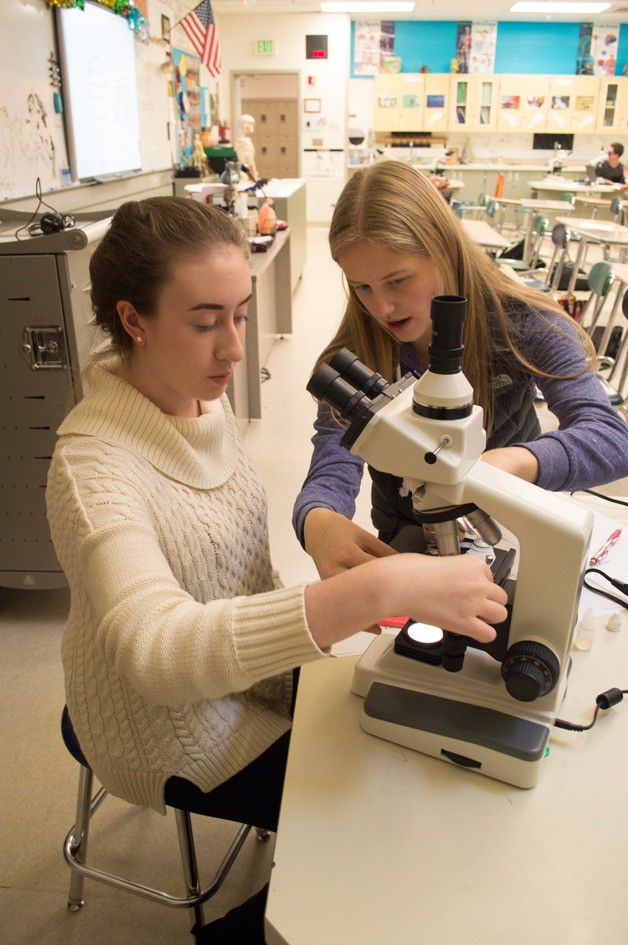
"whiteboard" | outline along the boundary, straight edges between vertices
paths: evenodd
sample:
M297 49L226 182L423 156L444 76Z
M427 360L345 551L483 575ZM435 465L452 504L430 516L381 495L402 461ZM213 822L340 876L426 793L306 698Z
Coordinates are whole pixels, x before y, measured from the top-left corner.
M61 186L60 170L68 164L62 114L54 112L54 89L50 84L48 73L50 55L56 49L52 11L43 4L17 0L3 0L0 4L0 34L2 41L0 60L0 199L34 195L38 177L44 192Z
M54 92L49 79L49 57L56 52L54 12L43 0L0 0L0 201L35 195L37 177L44 194L61 187L61 170L69 166L63 114L55 111ZM168 81L173 75L160 72L159 68L166 60L165 47L155 42L143 43L135 40L137 92L140 112L141 164L142 171L155 171L173 168L176 143L174 100L168 94ZM161 13L168 15L172 24L175 19L170 2L148 0L150 36L159 39L161 35Z
M84 180L135 171L141 169L141 152L135 54L135 37L126 20L105 7L88 3L83 8L56 8L70 164L73 180Z

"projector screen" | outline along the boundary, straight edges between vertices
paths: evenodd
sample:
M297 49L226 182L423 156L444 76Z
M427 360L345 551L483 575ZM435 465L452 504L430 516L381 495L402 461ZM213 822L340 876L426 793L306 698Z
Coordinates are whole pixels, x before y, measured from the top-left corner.
M57 8L58 37L62 72L65 119L72 176L74 180L99 179L141 170L140 128L138 110L135 59L135 37L126 19L105 8L87 2L83 11L78 8Z

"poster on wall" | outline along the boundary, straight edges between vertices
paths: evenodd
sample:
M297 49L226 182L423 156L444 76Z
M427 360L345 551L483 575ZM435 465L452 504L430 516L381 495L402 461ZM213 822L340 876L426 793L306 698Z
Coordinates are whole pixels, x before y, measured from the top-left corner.
M469 73L476 74L490 74L494 72L497 34L497 22L473 22L471 32L471 47L469 57Z
M599 24L594 24L591 36L591 55L593 62L593 74L600 76L614 76L616 67L619 32L619 25Z
M372 77L379 73L381 60L392 58L394 51L394 33L395 25L393 21L356 21L354 40L354 61L353 74L358 77Z
M580 27L576 65L576 74L583 75L593 75L593 58L591 55L591 40L593 27L593 23L581 23Z
M460 21L458 25L456 51L457 68L459 73L468 73L472 47L472 25L470 21Z

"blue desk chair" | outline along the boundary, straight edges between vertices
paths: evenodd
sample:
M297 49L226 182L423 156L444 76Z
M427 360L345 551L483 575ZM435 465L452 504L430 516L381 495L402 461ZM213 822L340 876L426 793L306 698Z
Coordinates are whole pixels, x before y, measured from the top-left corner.
M612 285L615 279L615 274L609 262L599 261L592 266L587 278L590 294L582 310L580 322L589 335L593 335L596 326ZM585 325L590 316L590 324Z
M77 911L84 905L83 890L85 876L92 879L145 899L172 907L190 909L194 916L192 928L204 925L203 904L219 890L251 830L251 825L241 825L220 864L210 884L203 891L200 884L190 812L185 810L174 808L186 892L186 896L175 896L163 891L155 889L87 864L86 859L91 818L106 797L107 791L102 787L92 799L93 783L93 773L81 750L66 707L64 707L61 723L62 736L67 749L80 766L80 770L75 822L66 837L63 848L64 856L71 870L71 877L68 904L69 911ZM257 830L258 839L265 839L270 835L267 830Z
M451 200L451 206L454 212L458 217L471 216L474 218L480 218L487 202L487 196L485 192L481 192L478 196L476 202L470 201Z
M534 220L530 245L529 255L527 259L517 260L496 256L495 261L500 265L507 266L519 272L528 272L536 268L538 262L543 241L549 227L549 222L548 218L539 213Z
M607 262L597 262L591 269L588 276L588 281L591 293L582 310L580 321L582 325L589 309L593 309L593 318L591 324L585 328L588 334L592 335L601 311L615 278L612 268ZM616 359L607 358L604 352L600 352L597 357L596 368L596 375L611 404L619 409L624 404L624 397L617 388L610 383L611 377L605 378L601 372L613 367L619 360L619 352ZM537 403L545 402L543 396L537 386L535 397ZM624 314L628 319L628 302L625 295L622 305ZM621 383L625 381L625 370L623 371ZM623 338L621 344L625 344Z

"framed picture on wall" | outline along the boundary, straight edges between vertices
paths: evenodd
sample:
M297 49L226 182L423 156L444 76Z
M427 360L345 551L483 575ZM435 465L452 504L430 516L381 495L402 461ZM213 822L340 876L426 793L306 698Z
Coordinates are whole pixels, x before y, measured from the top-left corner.
M321 109L321 99L315 98L304 98L304 112L312 114L313 113L320 113Z

